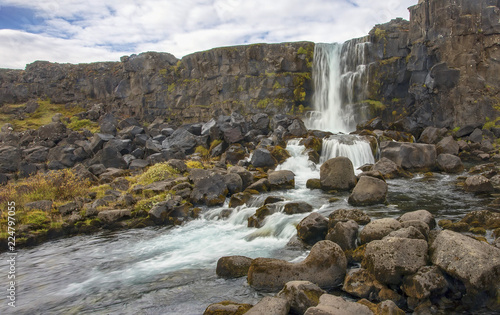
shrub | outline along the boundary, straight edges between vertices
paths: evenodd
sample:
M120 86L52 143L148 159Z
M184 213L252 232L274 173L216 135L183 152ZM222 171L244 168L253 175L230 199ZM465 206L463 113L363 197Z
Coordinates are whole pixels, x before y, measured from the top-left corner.
M178 170L172 167L166 162L161 162L163 163L158 163L148 168L148 170L139 176L137 180L137 184L143 185L147 185L155 182L164 180L172 177L179 174Z

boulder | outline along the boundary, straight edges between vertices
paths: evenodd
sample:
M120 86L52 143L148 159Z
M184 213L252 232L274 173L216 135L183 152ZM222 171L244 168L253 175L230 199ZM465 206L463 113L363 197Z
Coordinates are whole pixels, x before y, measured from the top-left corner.
M358 269L353 269L348 272L345 278L344 283L342 290L348 293L357 297L362 298L372 299L378 295L379 291L383 289L385 286L376 280L376 279L368 270L361 268L356 268Z
M47 160L49 149L45 147L41 146L36 146L36 147L24 150L22 154L26 156L24 160L30 163L45 163Z
M287 300L282 298L266 296L258 303L246 312L243 314L252 315L272 314L279 315L288 315L290 310L290 306Z
M308 179L306 183L306 188L313 189L321 189L321 183L320 179Z
M399 166L406 170L413 171L430 171L434 169L436 162L437 155L435 145L414 143L406 143L389 141L385 141L380 144L381 154L381 158L387 158L391 160Z
M289 302L290 306L290 311L295 314L302 314L310 307L316 306L319 302L319 297L326 292L316 285L308 281L291 281L286 283L284 287L276 296L282 298Z
M241 192L243 187L243 182L241 178L238 174L234 173L229 173L223 176L224 180L228 190L228 192L231 195Z
M437 266L424 266L419 269L416 274L405 276L403 280L403 284L401 288L406 295L418 299L423 299L427 298L431 296L436 296L445 293L448 287L448 284L445 278Z
M270 186L269 182L267 178L262 178L250 185L245 189L250 190L254 190L260 192L264 192L269 190L269 186Z
M253 182L254 178L254 177L251 172L250 172L243 167L239 166L233 166L228 169L228 173L234 173L239 175L242 180L242 188L245 189Z
M429 144L437 144L446 133L447 132L446 128L438 128L429 126L424 129L420 136L417 142Z
M100 158L100 163L104 165L107 168L112 168L125 169L129 166L127 164L120 153L113 147L108 147L103 149L99 152L101 153Z
M482 227L486 229L495 229L500 228L500 213L494 211L486 210L478 210L476 211L472 211L466 214L460 221L461 222L476 226Z
M298 280L309 281L317 285L322 288L332 288L342 284L346 272L347 264L347 260L341 248L336 244L330 241L324 240L315 244L312 248L308 256L304 261L297 263L291 263L284 260L265 258L258 258L253 261L248 272L248 281L249 285L258 290L275 291L280 290L288 281Z
M149 166L149 162L145 160L141 159L135 159L131 161L128 167L131 170L137 170L147 168L145 167Z
M223 204L228 193L228 189L223 176L219 174L213 173L199 180L194 183L194 188L191 194L191 199L194 204L205 204L209 206L221 205Z
M242 193L237 193L231 196L229 203L229 207L232 208L236 208L234 207L240 206L244 204L249 201L251 196L250 194L245 192L240 192Z
M362 244L369 243L374 240L379 240L388 235L388 234L401 228L401 223L394 219L390 218L384 218L382 219L375 220L366 225L360 233L360 240Z
M385 179L390 179L399 177L401 173L401 170L396 163L387 158L381 158L380 160L375 163L371 169L373 171L377 171L379 172L383 175Z
M197 137L185 129L179 128L169 137L162 142L162 147L166 149L174 148L178 148L186 155L194 153L195 148L198 144Z
M338 222L345 221L353 220L360 225L364 225L369 224L371 220L369 216L361 210L357 209L338 209L329 214L329 229L333 228Z
M440 170L447 173L459 173L463 171L464 170L464 166L460 158L460 157L454 155L448 154L439 154L437 158L437 165Z
M72 213L73 212L79 211L81 207L80 206L77 202L73 201L68 203L67 203L58 207L58 210L61 215L67 215Z
M272 208L271 208L266 205L260 207L256 210L255 214L249 217L248 218L248 227L252 227L259 228L263 226L264 221L266 217L274 213L276 209Z
M304 124L302 120L298 119L294 119L293 121L287 129L289 133L293 135L295 137L302 137L306 135L308 131Z
M302 220L297 226L297 235L301 240L307 244L312 245L321 240L324 240L326 235L328 231L328 219L316 212L313 212Z
M269 150L262 148L258 148L253 152L252 157L250 162L254 167L258 167L271 168L277 165L277 162L275 158L274 158Z
M236 315L243 314L249 310L253 306L250 304L245 304L229 301L223 301L216 303L210 304L204 311L203 315Z
M353 188L356 184L356 179L352 162L348 158L344 157L338 157L328 160L321 165L320 170L320 176L321 186L323 190L349 190Z
M373 315L373 312L366 306L359 303L348 301L341 297L333 295L327 294L323 294L320 298L318 305L314 307L310 307L303 315L335 315L339 314L346 315Z
M422 221L418 220L407 220L409 221L405 221L401 222L402 228L415 227L427 240L430 232L429 225Z
M292 171L286 170L281 170L277 171L273 171L268 174L268 180L270 185L270 189L271 191L275 190L279 190L294 189L295 187L295 175Z
M100 211L97 216L97 217L101 222L106 223L112 223L123 219L130 218L131 216L131 210L129 209L117 209L115 210L108 210Z
M44 141L52 141L56 143L57 143L67 136L67 131L66 127L63 123L59 122L53 122L46 125L41 126L36 132L37 140Z
M488 244L449 230L444 230L439 233L430 246L430 259L432 263L440 268L453 277L460 280L469 288L479 290L489 290L495 288L500 282L500 249Z
M236 278L246 276L247 274L253 259L248 257L242 256L226 256L220 258L217 262L216 273L219 277L226 278Z
M481 175L474 175L469 177L465 180L464 189L469 192L480 193L489 193L494 191L494 188L490 181L485 176Z
M246 155L246 151L244 147L240 144L239 143L235 144L231 144L227 149L225 152L225 162L231 164L237 164L238 162L239 161L244 159Z
M102 116L99 120L100 131L103 133L109 134L116 135L117 130L116 127L118 124L118 122L114 115L110 113L106 113L106 114Z
M30 202L25 204L24 207L27 210L40 210L48 212L51 211L53 204L54 203L50 200L38 200L40 201L36 201Z
M377 304L371 302L365 299L361 299L357 303L367 306L373 313L373 314L382 315L404 315L407 313L398 307L396 303L392 300L385 300Z
M402 238L417 239L421 239L426 240L426 236L423 234L416 228L412 226L407 227L397 230L390 233L385 237L383 238L397 237Z
M0 173L13 173L18 171L21 158L21 152L16 147L10 146L4 146L0 148Z
M445 154L458 155L459 151L459 146L458 142L454 140L453 136L449 136L444 138L436 145L436 150L438 155L443 154Z
M343 222L337 222L333 228L329 229L328 233L324 239L329 240L339 245L344 251L349 250L354 250L356 247L356 242L358 235L358 230L359 226L355 221L351 220Z
M284 205L284 210L283 210L285 213L290 215L300 213L305 213L313 211L313 207L309 204L303 201L292 201L294 202L289 202Z
M258 130L266 134L269 132L269 128L270 120L268 115L264 113L260 113L253 115L251 118L251 123L253 128Z
M363 206L377 204L385 202L388 188L388 186L386 182L380 179L374 177L368 176L362 176L353 190L348 200L349 203L355 206Z
M481 143L483 139L483 133L481 129L477 128L468 136L469 141L476 143Z
M425 210L418 210L414 211L408 212L399 217L398 220L402 223L406 221L418 220L423 222L426 223L429 228L430 229L434 229L436 226L436 221L434 217L429 211Z
M95 133L90 141L89 148L90 152L96 153L103 148L104 144L108 141L114 139L114 136L109 134L99 133Z
M385 284L399 284L402 280L404 276L413 274L417 272L419 268L427 264L428 256L428 246L426 240L403 238L392 237L381 240L375 240L367 244L365 252L365 257L361 265L373 274L378 281Z

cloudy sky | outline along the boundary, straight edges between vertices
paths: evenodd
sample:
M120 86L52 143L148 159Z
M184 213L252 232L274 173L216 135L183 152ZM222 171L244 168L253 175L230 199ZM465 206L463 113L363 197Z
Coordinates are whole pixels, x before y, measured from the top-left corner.
M418 0L218 0L39 0L0 0L0 68L24 68L26 64L39 60L74 63L100 61L118 61L120 56L147 51L169 52L180 58L187 54L216 47L242 44L287 42L291 41L338 42L365 35L376 24L383 23L397 17L409 18L407 7L416 4Z

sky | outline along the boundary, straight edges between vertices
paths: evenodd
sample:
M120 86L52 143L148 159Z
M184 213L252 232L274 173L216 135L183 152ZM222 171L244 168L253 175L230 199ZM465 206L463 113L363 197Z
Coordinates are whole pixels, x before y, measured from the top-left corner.
M217 47L258 43L274 43L300 41L325 42L342 42L349 39L366 35L374 25L387 22L396 17L409 18L407 7L417 4L418 0L209 0L47 0L40 1L25 0L0 0L0 68L24 69L27 64L40 60L63 63L83 63L101 61L118 61L121 56L150 51L168 52L180 58L188 54Z

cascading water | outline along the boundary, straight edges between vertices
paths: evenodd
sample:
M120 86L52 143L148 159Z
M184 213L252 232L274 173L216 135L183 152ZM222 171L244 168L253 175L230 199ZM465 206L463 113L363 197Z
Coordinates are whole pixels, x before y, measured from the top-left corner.
M323 163L329 159L340 156L349 158L353 164L355 170L366 164L373 164L375 161L370 144L362 137L355 135L333 135L328 138L323 139L322 152L320 158L320 163Z
M367 55L371 44L360 39L349 41L343 44L334 43L330 44L319 43L315 45L312 75L314 87L313 104L315 111L310 113L306 122L307 128L330 131L336 133L348 133L355 130L356 124L369 118L363 103L367 89Z

